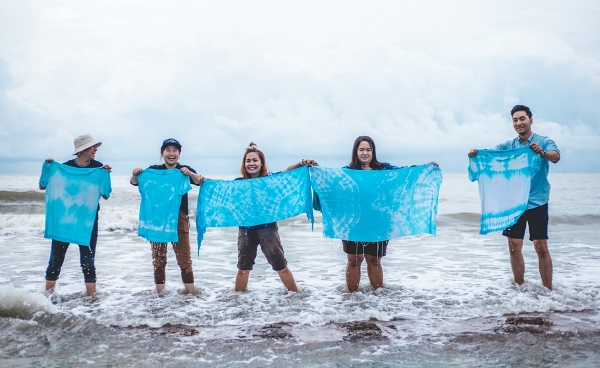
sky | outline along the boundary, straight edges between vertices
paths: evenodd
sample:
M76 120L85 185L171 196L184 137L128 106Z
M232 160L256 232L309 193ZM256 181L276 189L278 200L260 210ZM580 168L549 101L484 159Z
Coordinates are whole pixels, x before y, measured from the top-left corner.
M43 159L70 160L75 137L86 132L103 142L96 159L112 166L115 173L125 174L160 162L160 143L167 138L177 138L183 147L180 161L205 174L236 174L245 148L252 140L265 153L269 167L276 172L304 158L315 159L321 166L336 167L348 164L355 137L369 134L376 142L378 160L402 166L437 161L444 172L466 172L470 148L490 148L515 137L509 112L514 104L525 104L533 110L533 132L553 138L561 151L561 161L550 169L556 172L600 171L600 2L596 1L296 1L22 1L0 0L0 173L39 173Z

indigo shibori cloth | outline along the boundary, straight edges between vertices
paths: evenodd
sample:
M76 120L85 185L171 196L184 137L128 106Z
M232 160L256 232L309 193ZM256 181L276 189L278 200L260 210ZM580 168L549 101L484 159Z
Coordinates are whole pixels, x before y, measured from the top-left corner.
M205 232L208 227L245 226L253 226L277 221L293 217L305 213L310 221L314 222L312 207L312 200L308 167L303 167L293 170L259 178L239 180L205 180L201 186L197 205L196 222L199 249Z
M311 167L311 186L318 195L323 215L323 233L325 237L347 240L369 242L382 241L400 237L426 233L435 235L438 198L439 190L442 180L441 170L435 165L430 164L382 171L341 169Z
M469 158L469 179L473 181L478 180L481 203L481 215L480 234L486 234L494 231L503 230L514 225L527 208L532 178L540 166L540 157L528 146L505 150L478 150L477 155Z

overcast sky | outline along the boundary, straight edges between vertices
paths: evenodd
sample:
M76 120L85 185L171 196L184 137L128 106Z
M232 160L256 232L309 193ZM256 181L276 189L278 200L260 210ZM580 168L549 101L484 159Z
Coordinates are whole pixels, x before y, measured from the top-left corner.
M561 150L562 160L551 171L600 171L600 1L580 1L300 1L0 1L0 172L39 172L42 160L48 156L63 161L71 158L74 137L87 131L103 142L96 158L122 173L159 162L159 147L164 138L174 137L183 144L182 161L202 173L236 173L246 146L252 140L265 152L270 168L277 171L303 158L313 158L324 166L347 165L355 137L368 134L376 141L379 160L404 165L437 161L446 172L466 171L469 148L489 148L516 136L510 120L510 108L517 103L530 106L534 115L533 131L553 138Z

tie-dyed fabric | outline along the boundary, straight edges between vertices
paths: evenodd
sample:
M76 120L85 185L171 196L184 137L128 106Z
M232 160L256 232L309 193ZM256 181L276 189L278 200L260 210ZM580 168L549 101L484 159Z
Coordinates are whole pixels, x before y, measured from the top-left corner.
M313 223L312 201L308 168L302 167L297 169L269 176L259 178L239 180L207 180L202 184L198 200L196 218L196 224L198 236L198 246L200 247L204 232L209 227L244 226L253 226L273 222L306 213L309 220Z
M314 191L318 194L323 216L323 233L325 237L345 240L369 242L382 241L400 237L426 233L435 235L438 198L439 190L442 180L441 170L436 165L431 164L384 171L339 169L311 167L311 184Z
M469 179L473 181L478 180L481 203L481 214L480 234L486 234L494 231L503 230L515 224L527 208L532 176L540 168L540 156L527 146L521 148L505 150L478 150L477 155L469 158Z
M191 188L189 177L185 175L178 169L169 169L165 170L153 169L145 169L138 177L138 188L141 195L138 235L152 242L178 242L178 235L177 231L180 207L182 198Z
M46 209L44 238L81 245L89 246L92 231L94 226L99 200L101 196L109 197L112 190L109 171L102 168L77 168L55 162L44 162L39 184L46 189L45 196Z

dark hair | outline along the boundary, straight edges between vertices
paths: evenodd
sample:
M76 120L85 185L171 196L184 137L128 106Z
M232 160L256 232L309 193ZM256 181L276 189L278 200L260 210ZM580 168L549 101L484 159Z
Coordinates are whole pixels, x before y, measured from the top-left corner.
M260 160L261 160L262 166L259 173L259 177L267 176L268 172L268 169L265 156L263 152L259 150L254 142L251 142L245 150L240 170L243 179L248 179L253 177L246 171L245 164L246 157L248 153L253 152L257 152Z
M383 167L384 164L378 161L376 157L376 148L373 139L368 136L359 136L355 141L353 146L350 165L349 166L354 169L362 169L362 165L358 159L358 155L357 151L359 146L361 142L366 141L368 142L372 150L372 159L369 165L371 168L375 168L379 169Z
M532 113L529 107L528 107L524 105L516 105L512 108L511 113L511 117L513 116L515 112L520 111L524 111L531 120L532 116Z

